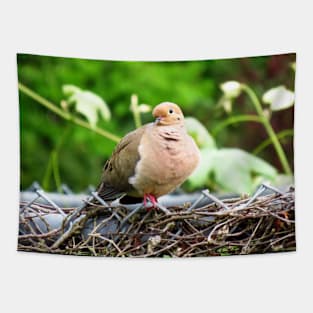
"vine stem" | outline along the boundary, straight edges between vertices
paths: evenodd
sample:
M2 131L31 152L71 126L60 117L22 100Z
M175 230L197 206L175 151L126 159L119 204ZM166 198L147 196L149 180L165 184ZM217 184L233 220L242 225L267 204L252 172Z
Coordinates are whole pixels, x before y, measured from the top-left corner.
M268 146L272 143L270 138L269 138L265 140L258 146L252 151L252 155L253 154L257 155L258 154L262 151ZM280 139L284 138L288 136L292 136L294 135L294 131L291 129L286 129L288 130L284 130L276 134L278 139Z
M87 122L81 119L74 116L68 112L64 111L54 104L27 87L23 84L19 82L18 85L19 90L33 99L40 104L44 106L48 109L61 117L66 120L70 121L75 124L90 130L102 136L115 142L119 142L121 138L109 132L97 127L93 127Z
M133 94L131 97L131 110L133 114L135 125L136 128L138 128L142 126L140 114L138 104L138 99L137 95Z
M268 119L265 115L262 108L261 104L258 99L255 93L249 86L245 84L241 84L242 90L248 95L252 102L257 112L257 113L261 119L264 126L272 142L278 156L282 165L283 169L286 174L291 176L292 172L288 162L287 158L283 149L277 137L275 132L272 127Z
M229 125L242 122L252 122L263 123L262 119L258 116L254 115L235 115L237 116L232 116L228 118L222 122L217 125L212 131L212 135L215 136L224 128L228 126Z
M57 142L54 148L51 152L49 158L48 164L46 169L42 183L42 185L46 191L47 190L49 189L49 184L50 178L53 174L54 181L58 191L60 192L61 190L61 180L59 166L59 155L60 151L70 132L72 128L69 126L73 126L71 124L67 124L65 129L61 136L59 137Z

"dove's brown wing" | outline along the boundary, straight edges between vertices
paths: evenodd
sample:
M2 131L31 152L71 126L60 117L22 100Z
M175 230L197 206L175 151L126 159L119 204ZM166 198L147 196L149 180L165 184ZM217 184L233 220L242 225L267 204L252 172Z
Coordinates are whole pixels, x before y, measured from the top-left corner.
M113 200L127 193L131 193L134 196L136 196L136 192L132 185L130 185L128 179L134 175L136 165L140 158L138 150L139 145L147 125L145 125L126 135L118 144L112 154L111 158L106 163L104 167L101 182L97 190L100 197L105 200Z

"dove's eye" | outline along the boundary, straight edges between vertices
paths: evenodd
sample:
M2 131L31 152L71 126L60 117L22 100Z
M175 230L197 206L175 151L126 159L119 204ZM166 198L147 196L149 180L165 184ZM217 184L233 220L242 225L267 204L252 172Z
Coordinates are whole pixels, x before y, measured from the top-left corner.
M173 109L169 109L168 113L169 111L169 114L173 114L174 113Z

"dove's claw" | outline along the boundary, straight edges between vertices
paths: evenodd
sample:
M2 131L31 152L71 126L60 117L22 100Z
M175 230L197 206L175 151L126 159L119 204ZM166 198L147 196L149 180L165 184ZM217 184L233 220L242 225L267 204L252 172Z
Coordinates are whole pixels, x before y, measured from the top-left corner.
M158 205L158 202L155 196L150 194L144 194L144 199L143 201L144 205L147 209L147 211L149 211L153 209L157 209L158 208L157 203ZM147 207L147 200L148 200L152 203L152 207Z

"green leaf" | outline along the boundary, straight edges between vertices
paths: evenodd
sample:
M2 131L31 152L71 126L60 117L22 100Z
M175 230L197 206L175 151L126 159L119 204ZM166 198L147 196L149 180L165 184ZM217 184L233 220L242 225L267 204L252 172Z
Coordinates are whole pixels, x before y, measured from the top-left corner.
M295 96L293 92L287 89L285 86L281 85L281 86L276 87L269 90L263 94L262 101L265 103L270 105L271 109L271 110L276 111L283 110L293 106L295 100Z
M75 103L75 110L85 116L91 126L95 127L98 121L98 113L105 121L110 120L111 116L111 113L108 106L104 100L99 96L94 93L87 90L83 90L73 85L63 85L62 89L65 95L69 96L68 101L69 104Z
M214 157L213 166L214 177L217 184L221 186L224 191L240 193L251 193L255 189L256 185L265 180L274 180L277 175L277 170L265 161L240 149L231 148L219 149Z
M280 186L282 188L286 187L286 188L292 185L294 185L294 177L289 175L282 174L278 174L274 182L276 186Z
M210 134L204 125L202 124L196 119L192 117L186 117L185 119L185 123L187 130L188 133L192 136L199 148L205 148L214 149L216 148L216 144L214 139Z
M74 85L71 85L67 84L62 86L62 90L64 94L64 95L69 96L70 96L75 93L80 92L81 92L81 89L78 87Z
M200 154L201 156L199 165L193 173L188 179L188 183L192 189L200 188L206 185L209 177L210 172L213 170L215 154L216 154L217 150L213 150L210 148L205 148L200 150Z
M239 194L244 193L251 193L260 184L266 180L274 181L277 175L277 170L265 161L242 150L233 148L217 149L204 148L200 150L201 156L200 164L193 174L188 179L188 185L193 189L208 187L208 182L213 179L213 183L217 185L225 192L234 192Z

